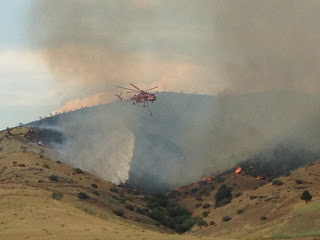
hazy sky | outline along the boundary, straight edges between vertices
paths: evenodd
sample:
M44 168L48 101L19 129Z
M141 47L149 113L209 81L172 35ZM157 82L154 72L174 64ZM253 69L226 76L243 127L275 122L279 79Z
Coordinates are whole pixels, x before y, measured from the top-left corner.
M319 1L315 0L302 1L298 0L245 0L239 1L219 0L73 0L12 0L1 3L0 15L0 129L47 115L64 105L62 110L111 101L115 92L120 93L113 87L120 84L125 86L132 82L146 88L158 85L160 90L173 91L195 92L203 94L260 92L274 90L301 91L319 95L320 55Z

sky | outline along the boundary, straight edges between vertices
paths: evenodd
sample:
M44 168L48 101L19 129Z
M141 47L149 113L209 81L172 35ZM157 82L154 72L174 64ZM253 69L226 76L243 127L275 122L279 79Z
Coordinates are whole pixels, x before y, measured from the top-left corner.
M159 86L158 91L169 91L204 94L247 94L253 92L278 91L301 91L309 94L318 95L320 91L319 77L320 69L317 64L320 59L320 53L318 45L320 41L319 14L320 1L315 0L302 1L298 0L283 1L273 0L244 0L240 1L222 0L91 0L55 0L13 0L2 3L0 11L0 129L10 127L46 116L55 111L62 111L114 101L114 94L120 92L113 86L117 85L128 86L130 82L145 88Z

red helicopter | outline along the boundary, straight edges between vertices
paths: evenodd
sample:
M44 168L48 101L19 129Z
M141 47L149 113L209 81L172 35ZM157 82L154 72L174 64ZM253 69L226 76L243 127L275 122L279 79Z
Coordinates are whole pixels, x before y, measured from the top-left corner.
M142 106L146 107L147 106L149 111L152 117L152 114L148 104L149 100L152 103L157 99L155 95L155 94L147 92L149 91L158 88L158 86L145 90L143 90L139 88L131 83L130 83L135 89L128 88L117 86L115 87L127 90L129 90L131 91L127 93L134 93L134 96L133 96L128 99L124 99L121 97L122 93L119 94L121 95L116 95L120 101L133 101L133 105L135 105L135 103L139 103L143 102L145 104Z

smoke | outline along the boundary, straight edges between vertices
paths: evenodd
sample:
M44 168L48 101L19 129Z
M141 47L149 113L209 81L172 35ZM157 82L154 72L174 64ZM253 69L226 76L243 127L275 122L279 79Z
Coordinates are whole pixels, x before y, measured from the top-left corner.
M315 0L303 1L298 0L286 1L271 0L267 1L248 0L238 1L223 0L175 1L164 0L158 1L130 0L104 1L65 1L33 0L30 7L30 43L41 50L43 59L49 66L57 82L57 89L65 96L61 111L111 102L116 91L114 85L127 85L132 82L146 89L158 85L161 91L207 94L213 97L187 96L172 97L162 93L152 108L154 115L152 120L146 117L145 112L126 106L112 106L112 111L99 110L89 117L78 115L79 119L73 117L68 127L63 126L70 138L70 145L63 150L70 154L72 160L93 171L97 171L105 163L109 172L99 173L105 176L112 176L112 169L117 169L122 162L126 168L131 163L131 173L145 182L146 178L175 185L189 182L207 174L232 166L239 161L278 143L290 143L319 151L317 140L320 135L317 122L320 118L319 94L320 90L320 69L317 65L320 59L319 2ZM131 149L134 144L133 162L127 161L132 152L121 155L110 145L120 145L125 149ZM129 129L127 134L119 134L120 129ZM117 161L100 156L112 155ZM86 139L88 126L90 130L90 139ZM121 179L127 178L121 174Z

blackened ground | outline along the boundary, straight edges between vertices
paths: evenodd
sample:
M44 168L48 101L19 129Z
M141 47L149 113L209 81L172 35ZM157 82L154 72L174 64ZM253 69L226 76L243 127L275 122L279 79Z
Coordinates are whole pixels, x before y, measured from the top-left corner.
M296 169L302 166L307 165L320 158L320 154L297 146L287 145L277 145L275 148L255 155L251 158L238 164L239 167L241 167L241 172L251 176L260 178L265 179L272 179L281 176L289 175L291 171ZM224 173L234 172L237 167L235 168Z
M30 128L28 132L25 135L25 137L29 139L31 141L37 143L41 145L50 147L51 146L54 144L62 144L65 140L65 139L62 133L58 131L50 129L40 128Z

